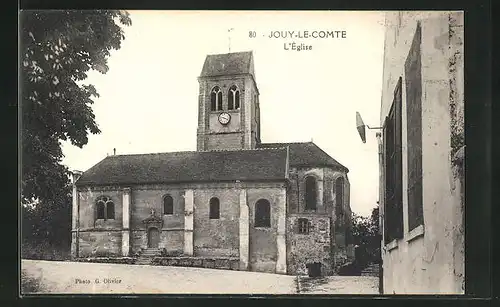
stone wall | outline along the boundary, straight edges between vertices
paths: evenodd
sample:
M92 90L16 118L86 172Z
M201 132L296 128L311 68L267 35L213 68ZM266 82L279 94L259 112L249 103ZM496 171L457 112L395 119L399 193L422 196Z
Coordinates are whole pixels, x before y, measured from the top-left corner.
M239 270L239 259L237 258L198 257L155 257L152 263L153 265L170 266L194 267L207 268L212 268L234 270Z
M345 178L345 173L329 168L301 168L291 167L289 177L290 181L287 198L288 206L288 210L289 214L305 212L305 178L312 175L317 181L317 209L315 212L319 214L327 214L331 216L335 215L334 211L336 198L334 182L338 177L342 176ZM350 211L349 198L349 184L347 180L345 180L344 193L344 202L343 206L344 210Z
M394 89L399 76L403 78L402 98L403 200L403 215L404 237L382 246L384 294L417 294L421 293L436 294L457 294L464 293L463 203L460 197L462 186L453 168L453 153L460 149L460 145L455 145L456 134L462 133L463 119L463 76L462 59L463 49L463 13L435 12L389 12L387 18L383 80L383 90L381 110L381 125L391 106ZM417 29L417 21L420 21L421 31L420 51L421 55L422 95L422 136L423 224L409 232L408 211L408 188L406 95L406 85L404 66ZM383 216L383 196L380 208Z
M121 231L85 231L79 233L79 257L86 257L109 256L121 256L121 237L122 239Z
M247 190L247 201L249 208L249 265L251 271L256 271L274 273L277 271L277 265L280 260L283 261L282 257L286 257L286 246L284 228L286 221L286 197L284 188L258 188ZM255 205L259 199L265 199L269 201L271 210L271 227L267 228L263 227L255 227ZM278 238L281 234L283 241L279 242ZM282 225L283 229L280 235L280 225ZM286 265L286 261L283 263Z
M121 189L117 187L110 189L93 189L81 190L78 192L80 205L79 206L79 227L80 231L91 230L116 230L122 228L122 201L123 193ZM107 196L111 198L114 204L115 212L115 219L101 220L96 219L97 215L96 210L96 200L101 196Z
M184 189L179 186L159 185L161 186L144 186L136 187L131 189L131 207L130 226L132 230L131 239L131 249L132 253L137 253L142 248L147 248L147 232L146 225L142 222L151 215L151 210L154 210L157 215L161 217L163 221L160 236L159 248L164 248L168 254L178 254L183 252L184 238ZM170 195L173 200L173 215L164 215L163 200L165 195Z
M275 272L281 259L285 263L284 253L278 248L280 239L285 243L285 235L284 231L286 208L284 183L208 183L206 184L176 184L168 185L160 184L131 186L130 191L131 206L130 229L130 251L132 255L147 247L147 229L143 221L151 216L152 209L162 219L160 234L159 248L164 248L169 256L182 255L185 251L186 232L184 228L186 203L185 196L186 191L193 190L194 216L193 251L195 256L206 257L239 257L241 244L248 249L253 241L253 263L258 269ZM105 187L79 188L80 218L80 229L74 231L75 243L77 233L79 233L80 253L77 257L90 257L97 252L100 256L121 254L122 222L122 204L125 187L113 186ZM271 205L272 227L268 229L253 229L254 203L261 198L269 199ZM101 195L110 196L115 203L116 220L95 222L95 199ZM240 199L244 194L243 205L248 204L249 212L246 224L250 232L246 242L240 242ZM220 201L220 219L209 219L209 202L211 197L218 197ZM168 194L173 198L174 208L172 216L163 214L163 197ZM242 195L240 191L247 191ZM281 232L279 225L283 225Z
M256 134L257 126L255 122L254 95L259 95L254 80L250 75L243 76L231 76L209 77L199 79L199 100L197 150L203 150L255 148L256 142ZM218 120L218 116L221 111L211 111L210 93L214 86L219 86L222 92L223 102L223 110L231 114L231 122L226 126L222 126ZM228 90L232 85L236 85L240 91L240 110L228 110Z
M332 244L330 230L330 217L325 215L303 214L293 214L287 218L287 252L288 274L299 275L304 275L308 273L307 267L308 263L321 262L323 274L328 275L333 274ZM305 234L299 233L298 218L306 218L310 223L309 233Z
M350 185L345 173L331 168L290 168L290 181L287 198L288 200L288 216L299 215L304 215L321 219L328 218L328 231L330 248L327 254L328 260L324 260L325 256L321 256L321 262L325 263L324 267L327 268L328 274L333 274L339 266L353 259L354 255L353 251L352 244L348 246L346 240L346 231L352 229L350 216L351 212L349 201ZM305 178L312 175L317 181L318 186L317 191L317 210L314 212L305 212ZM306 264L304 260L311 255L305 249L295 248L292 256L288 249L289 264L292 258L300 262L293 265L288 265L290 269L302 274ZM340 177L344 177L343 212L341 220L335 223L338 217L335 211L337 197L336 199L335 180ZM295 233L289 231L294 227L289 217L287 224L288 235L287 240L287 247L290 248L295 241ZM301 245L317 244L313 234L311 243L305 243L307 236L300 235L301 241ZM318 251L324 249L323 243Z
M163 230L169 231L174 230L183 230L184 226L184 189L180 187L164 185L165 186L151 187L140 187L132 188L131 193L131 212L130 223L131 229L137 230L139 229L146 230L146 226L142 221L151 215L151 210L153 209L157 215L161 216L163 220ZM164 215L163 200L165 195L170 195L173 200L173 215Z
M206 145L205 150L218 150L222 149L231 150L237 150L242 148L242 144L244 139L242 133L225 133L221 134L212 134L204 136L206 140L205 143Z
M198 189L194 191L194 232L193 236L194 244L194 255L199 256L238 256L239 240L239 192L234 189L215 188L211 189ZM209 219L209 202L212 197L217 197L220 202L220 219Z

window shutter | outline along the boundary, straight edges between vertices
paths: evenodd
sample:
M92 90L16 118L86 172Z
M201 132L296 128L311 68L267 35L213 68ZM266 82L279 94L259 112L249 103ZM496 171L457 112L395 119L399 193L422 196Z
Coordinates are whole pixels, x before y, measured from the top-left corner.
M414 228L423 223L422 192L422 154L421 150L422 142L422 90L421 61L421 30L420 25L418 22L409 53L405 63L405 71L407 126L407 150L408 154L407 158L408 164L408 221L409 232Z
M402 192L402 100L402 79L400 76L395 92L394 102L395 112L394 121L395 145L395 160L394 158L395 166L395 174L394 182L395 186L394 197L394 205L395 215L394 219L395 227L395 235L398 239L403 237L403 215Z
M384 122L382 131L383 137L383 145L382 147L383 151L382 155L383 165L383 188L384 186L383 195L383 213L384 211L383 222L384 240L386 244L390 242L389 229L389 221L388 217L390 213L388 206L388 176L389 176L388 167L389 163L388 162L388 131L387 126L390 118L386 117Z

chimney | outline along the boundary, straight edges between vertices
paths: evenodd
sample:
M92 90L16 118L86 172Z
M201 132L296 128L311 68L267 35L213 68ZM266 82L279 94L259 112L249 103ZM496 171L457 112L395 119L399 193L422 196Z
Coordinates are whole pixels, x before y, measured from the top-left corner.
M113 155L116 155L116 148L113 148Z

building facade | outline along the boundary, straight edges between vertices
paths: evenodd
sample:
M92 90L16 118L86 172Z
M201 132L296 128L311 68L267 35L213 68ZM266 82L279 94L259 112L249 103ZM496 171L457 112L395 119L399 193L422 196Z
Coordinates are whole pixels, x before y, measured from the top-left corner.
M348 169L311 142L297 143L262 143L260 137L260 118L259 93L255 76L253 55L251 51L207 56L199 79L197 151L133 155L110 155L82 174L74 172L73 202L72 253L74 258L103 256L126 257L144 254L150 250L161 250L163 257L181 257L192 259L214 258L237 260L239 270L245 270L286 274L304 274L310 264L319 264L324 274L334 274L337 267L352 259L351 228Z
M387 12L383 72L383 87L380 122L383 129L379 136L380 172L380 212L382 236L383 292L387 294L459 294L464 293L464 187L464 160L465 154L464 133L463 12L395 12Z

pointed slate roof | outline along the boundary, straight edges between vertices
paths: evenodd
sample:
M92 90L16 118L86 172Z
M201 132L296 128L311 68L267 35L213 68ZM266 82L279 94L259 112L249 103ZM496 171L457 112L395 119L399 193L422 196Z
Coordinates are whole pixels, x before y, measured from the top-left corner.
M203 67L200 77L209 77L226 75L245 74L249 74L254 75L253 56L251 51L241 52L222 54L207 55Z
M289 145L290 151L289 163L291 167L306 166L322 166L335 167L339 168L343 170L347 173L349 171L347 167L344 166L329 155L325 152L318 146L312 142L298 142L294 143L262 143L258 146L261 148L285 148Z
M286 147L277 149L263 149L228 151L175 152L167 153L123 155L109 156L86 171L82 175L76 183L78 186L91 185L134 184L165 183L208 182L233 181L239 180L244 181L284 181L286 177Z

